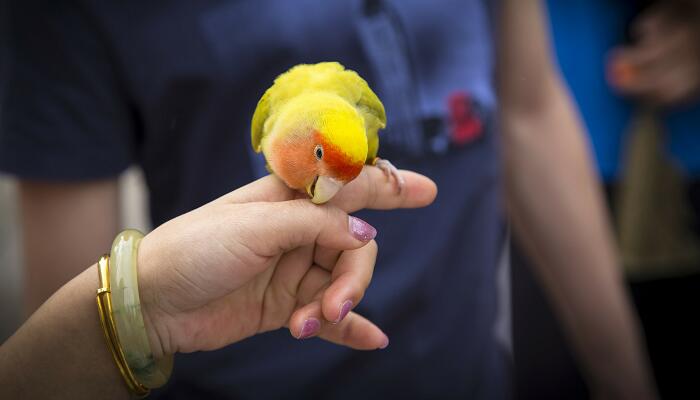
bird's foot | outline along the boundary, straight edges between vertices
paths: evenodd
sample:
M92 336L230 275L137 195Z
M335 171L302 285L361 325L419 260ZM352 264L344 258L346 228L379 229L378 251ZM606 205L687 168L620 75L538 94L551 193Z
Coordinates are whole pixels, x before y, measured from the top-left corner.
M384 159L381 159L377 157L372 164L382 170L389 180L393 176L396 182L398 191L400 194L403 189L405 185L405 180L399 172L397 168L388 160Z

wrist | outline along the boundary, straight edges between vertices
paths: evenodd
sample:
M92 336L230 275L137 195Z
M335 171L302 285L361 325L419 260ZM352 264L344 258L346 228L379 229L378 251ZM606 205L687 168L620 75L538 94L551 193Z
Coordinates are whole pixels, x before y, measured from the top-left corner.
M163 354L158 328L160 325L154 317L153 308L154 301L150 301L148 319L150 329L146 328L144 314L144 307L139 276L142 275L146 281L146 297L157 300L158 296L151 296L158 291L149 291L157 281L147 278L155 274L148 274L148 264L142 272L139 263L140 244L145 236L140 232L127 229L118 234L113 243L109 260L109 270L111 289L111 308L110 313L113 317L115 324L122 355L136 380L143 386L150 388L160 387L166 383L171 373L173 360L168 354ZM154 346L160 354L160 358L154 354Z
M172 336L168 333L167 322L169 318L168 314L164 312L160 306L161 301L157 283L158 274L156 261L159 257L153 254L154 249L151 245L151 237L148 235L142 239L138 254L137 263L139 270L139 289L141 300L141 309L145 328L154 357L159 358L172 355L176 352L171 340Z
M152 316L153 311L148 303L144 303L142 306L142 311L144 324L154 358L159 359L165 356L173 355L174 353L171 349L170 343L164 339L169 337L167 334L163 334L163 330L158 322L158 318Z

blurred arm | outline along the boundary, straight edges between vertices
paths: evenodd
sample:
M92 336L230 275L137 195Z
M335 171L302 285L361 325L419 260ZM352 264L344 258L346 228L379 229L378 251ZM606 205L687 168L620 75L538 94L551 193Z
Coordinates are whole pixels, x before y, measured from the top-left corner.
M118 230L118 192L116 179L112 180L81 183L50 183L22 181L19 185L25 266L24 310L26 316L30 315L52 294L68 281L84 270L84 266L94 263L99 256L109 251L113 239Z
M637 322L633 315L617 265L614 243L605 213L602 198L591 163L581 124L557 71L552 63L542 6L538 1L506 0L501 2L498 81L505 152L508 201L514 230L535 261L536 274L545 287L588 376L593 394L613 398L643 399L652 397L654 392Z

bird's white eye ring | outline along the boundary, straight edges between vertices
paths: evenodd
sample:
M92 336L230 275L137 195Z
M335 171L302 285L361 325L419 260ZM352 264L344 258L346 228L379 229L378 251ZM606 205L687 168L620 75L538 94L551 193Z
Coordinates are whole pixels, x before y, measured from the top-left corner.
M323 157L323 149L321 145L316 145L315 149L314 150L315 158L316 156L317 160L321 160Z

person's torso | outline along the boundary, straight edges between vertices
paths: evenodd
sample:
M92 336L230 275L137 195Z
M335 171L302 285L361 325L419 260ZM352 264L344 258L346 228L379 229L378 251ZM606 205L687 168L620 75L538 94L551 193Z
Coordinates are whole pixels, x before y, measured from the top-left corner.
M426 397L431 396L475 396L486 391L486 378L499 368L493 364L494 345L492 335L496 299L494 273L503 234L502 226L497 143L493 127L495 101L491 83L492 55L488 10L482 1L269 1L173 1L168 4L135 1L94 7L116 56L115 61L126 83L140 129L137 133L138 157L148 180L152 217L156 225L249 182L261 173L262 157L250 151L250 119L258 99L276 76L296 64L335 60L365 77L387 107L388 128L380 133L380 156L391 160L397 166L423 173L436 181L440 192L434 205L424 209L357 213L377 228L380 250L373 282L357 311L376 322L392 339L386 351L356 352L317 340L297 341L284 330L267 333L214 352L177 356L172 382L161 394L169 397L284 398L351 398L357 395Z

